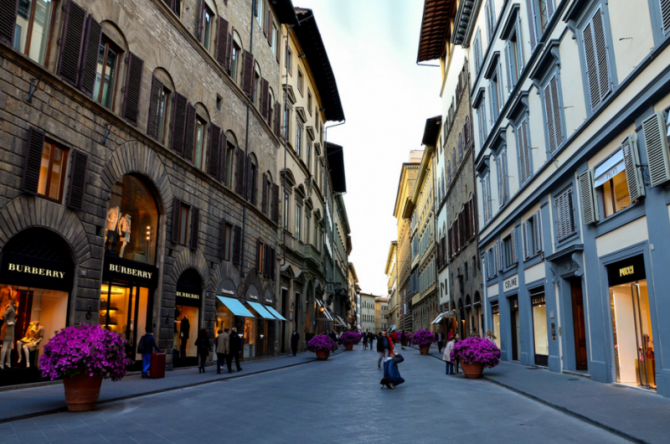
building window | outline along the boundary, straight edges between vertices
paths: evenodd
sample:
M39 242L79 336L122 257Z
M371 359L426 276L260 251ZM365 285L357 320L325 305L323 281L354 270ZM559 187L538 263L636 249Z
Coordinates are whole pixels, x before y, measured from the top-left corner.
M585 25L581 31L582 44L586 63L586 69L588 88L590 99L591 111L595 111L612 91L612 76L610 71L607 39L605 32L605 21L601 6L595 10L591 18Z
M491 97L490 104L491 106L492 122L495 122L498 118L499 114L502 104L503 100L502 93L502 81L499 69L496 70L490 81L490 88L489 88Z
M517 16L517 24L511 33L508 40L506 50L507 61L509 68L509 80L510 82L509 89L512 90L518 81L523 69L523 63L522 44L519 32L519 22Z
M560 241L572 235L575 231L574 216L573 193L572 188L570 188L560 194L555 198L556 224L556 229L557 239Z
M301 239L301 227L302 209L301 205L296 204L296 209L295 231L294 235L296 239L300 241Z
M302 125L298 123L296 131L296 151L299 157L301 156L301 152L302 134Z
M189 210L190 208L182 203L180 206L179 223L178 231L179 235L178 242L179 245L186 246L188 242L187 233L188 228Z
M203 6L201 28L201 42L206 50L210 50L211 35L212 27L212 22L214 15L207 5L203 2Z
M489 42L493 39L496 25L496 20L494 6L494 0L487 0L485 7L486 21L488 38Z
M289 139L290 119L290 110L287 106L284 110L284 135L285 141Z
M534 0L534 5L537 9L540 29L542 35L546 29L549 20L549 16L547 6L547 1L554 1L552 0Z
M311 116L312 113L312 95L310 91L308 91L308 99L307 103L308 111Z
M271 42L271 51L273 55L277 56L277 52L279 47L278 42L279 44L279 38L277 29L275 24L273 22L271 36L270 35Z
M303 93L304 81L304 77L302 72L298 67L298 78L297 85L298 89L301 94Z
M233 167L234 163L235 147L232 143L228 143L227 145L225 167L225 173L224 171L225 176L224 180L227 187L232 188L233 182L232 177L233 179Z
M485 98L482 98L480 106L476 108L477 112L480 144L480 149L482 148L485 142L487 133L486 120Z
M254 103L259 110L261 109L262 94L259 87L260 81L260 75L258 70L254 70L253 88L252 93L252 99Z
M103 35L101 41L99 49L93 97L100 104L108 108L113 109L115 93L115 89L117 72L119 56L121 52L119 48Z
M231 67L231 75L234 81L237 82L238 78L239 61L239 57L241 49L236 42L232 43Z
M194 165L200 169L204 169L204 161L205 157L204 153L205 135L205 130L207 122L197 115L196 120L196 131Z
M156 103L156 111L158 118L158 134L159 140L163 143L165 143L165 137L167 125L167 109L171 92L170 90L165 87L163 87L159 93L158 100Z
M265 244L261 241L257 242L257 256L256 254L257 260L257 271L258 275L263 275L264 255L265 248Z
M262 28L263 16L263 6L264 0L255 0L256 5L256 9L255 13L259 24Z
M501 207L506 204L509 196L508 183L508 175L507 160L506 149L502 149L499 153L496 158L496 164L498 179L498 188L499 206Z
M559 92L557 76L553 75L547 82L542 89L545 114L547 125L546 131L547 135L549 150L552 153L562 145L564 140L561 108L558 94Z
M487 269L487 278L489 279L493 278L498 275L497 258L497 244L492 247L493 248L488 249L486 253ZM452 283L453 281L453 275L452 277Z
M483 207L484 213L484 219L486 223L491 219L492 215L491 197L490 174L488 170L482 180Z
M311 240L311 215L308 211L306 214L305 240L305 244L309 244Z
M478 75L483 63L482 58L481 34L480 29L478 29L474 40L473 46L474 54L475 72L475 76Z
M523 232L524 254L524 258L527 259L542 251L541 224L541 214L539 211L526 220L523 224L522 228Z
M224 231L222 240L223 246L223 261L231 261L232 241L232 235L233 227L230 223L225 223Z
M284 225L284 229L288 231L289 229L289 216L290 200L290 196L288 192L284 192L284 206L283 211Z
M608 159L595 170L594 186L602 199L604 214L606 218L624 209L632 204L630 196L628 180L626 175L623 151L619 150Z
M45 141L42 153L38 189L38 194L54 201L61 202L63 190L67 157L68 151L52 142Z
M257 201L257 189L258 167L255 160L250 158L249 182L248 198L250 202L255 205Z
M508 269L517 263L516 258L515 241L514 228L510 234L511 235L506 236L501 242L503 266L504 269Z
M308 140L306 145L307 153L307 167L308 171L311 171L311 160L312 152L311 150L312 146L312 142L309 140Z
M292 77L292 52L290 48L287 50L287 54L286 67L287 71Z
M46 64L46 56L52 21L52 14L56 1L46 0L19 0L18 8L14 30L14 48L34 61L42 65ZM9 8L9 4L2 7Z
M532 176L532 155L529 138L528 117L525 117L516 129L516 130L519 164L520 166L520 183L523 184Z

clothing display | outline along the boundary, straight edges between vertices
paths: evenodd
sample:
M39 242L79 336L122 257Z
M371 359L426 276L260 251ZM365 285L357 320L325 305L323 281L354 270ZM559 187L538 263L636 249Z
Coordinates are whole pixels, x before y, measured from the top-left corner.
M130 242L131 230L131 217L129 214L125 214L118 222L118 227L117 231L119 235L122 242L122 245L120 253L120 257L124 257L123 256L126 245Z
M105 241L105 250L109 251L114 249L118 240L118 236L117 227L119 219L120 214L120 210L118 206L111 208L108 212L106 229L107 229Z
M19 354L18 363L21 363L22 359L22 355L25 355L26 364L26 368L30 368L31 365L30 360L30 353L38 349L40 344L44 337L44 327L37 321L32 321L27 330L24 337L19 342Z
M14 333L17 315L16 306L16 302L13 298L7 306L6 306L2 316L3 323L0 329L0 338L2 341L2 349L0 352L0 369L4 369L5 363L7 364L7 367L11 368L11 354L10 350L13 348L14 340Z

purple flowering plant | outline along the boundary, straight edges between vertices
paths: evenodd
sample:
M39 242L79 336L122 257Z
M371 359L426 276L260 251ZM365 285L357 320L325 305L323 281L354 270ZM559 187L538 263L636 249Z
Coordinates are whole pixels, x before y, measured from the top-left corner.
M414 333L411 338L411 344L422 346L423 345L429 345L433 343L435 339L434 334L430 331L421 329Z
M64 376L73 376L83 373L87 373L91 376L98 375L117 381L121 380L126 374L126 367L132 363L125 353L127 343L121 334L95 326L83 324L65 328L58 332L44 347L44 353L40 358L41 375L52 380Z
M307 344L307 349L312 352L323 351L336 351L338 348L337 344L329 337L326 335L315 335Z
M341 338L342 343L346 344L351 343L356 343L356 342L361 340L362 336L362 334L357 332L346 332L342 333Z
M500 350L495 343L487 339L476 337L470 337L463 340L456 342L451 352L451 356L452 362L457 359L466 364L475 363L482 363L487 368L493 368L499 364L500 356Z

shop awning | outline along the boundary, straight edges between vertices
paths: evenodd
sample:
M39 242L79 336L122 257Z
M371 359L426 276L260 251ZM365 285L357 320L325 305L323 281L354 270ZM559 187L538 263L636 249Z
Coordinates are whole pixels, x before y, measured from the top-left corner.
M438 315L437 318L432 321L431 324L435 324L440 322L443 316L442 312L441 314Z
M455 318L456 316L454 312L450 312L448 311L440 314L431 324L437 324L449 318Z
M270 306L266 306L265 308L274 316L279 320L286 321L287 321L283 316Z
M255 318L255 317L239 300L231 298L221 296L217 296L220 302L221 302L237 316L241 316Z
M248 302L255 311L262 317L266 319L273 320L277 320L271 313L267 311L265 307L261 304L256 302L248 301Z

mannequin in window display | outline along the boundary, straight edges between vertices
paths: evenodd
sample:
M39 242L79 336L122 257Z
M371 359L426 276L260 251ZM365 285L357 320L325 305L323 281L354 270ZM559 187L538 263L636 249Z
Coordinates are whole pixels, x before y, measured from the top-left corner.
M11 368L11 347L13 349L15 324L17 315L16 303L16 299L12 297L3 312L2 317L3 323L0 329L0 340L2 340L2 349L0 353L0 369L4 369L5 363L6 362L8 368Z
M118 239L118 235L117 228L120 214L120 210L118 206L112 208L108 211L105 242L105 251L112 251L116 246Z
M120 252L120 257L123 257L124 252L126 245L130 242L131 226L131 214L126 214L119 219L117 231L119 235L122 242L122 246Z
M185 314L181 321L180 326L180 354L181 358L186 358L186 348L189 337L190 327L190 323L187 316Z
M13 296L12 287L6 286L1 289L0 290L0 309L7 306L13 298Z
M37 350L44 336L44 328L39 321L31 321L25 335L26 336L19 341L19 352L18 363L21 363L22 357L21 350L25 355L26 363L26 367L30 369L30 352Z

